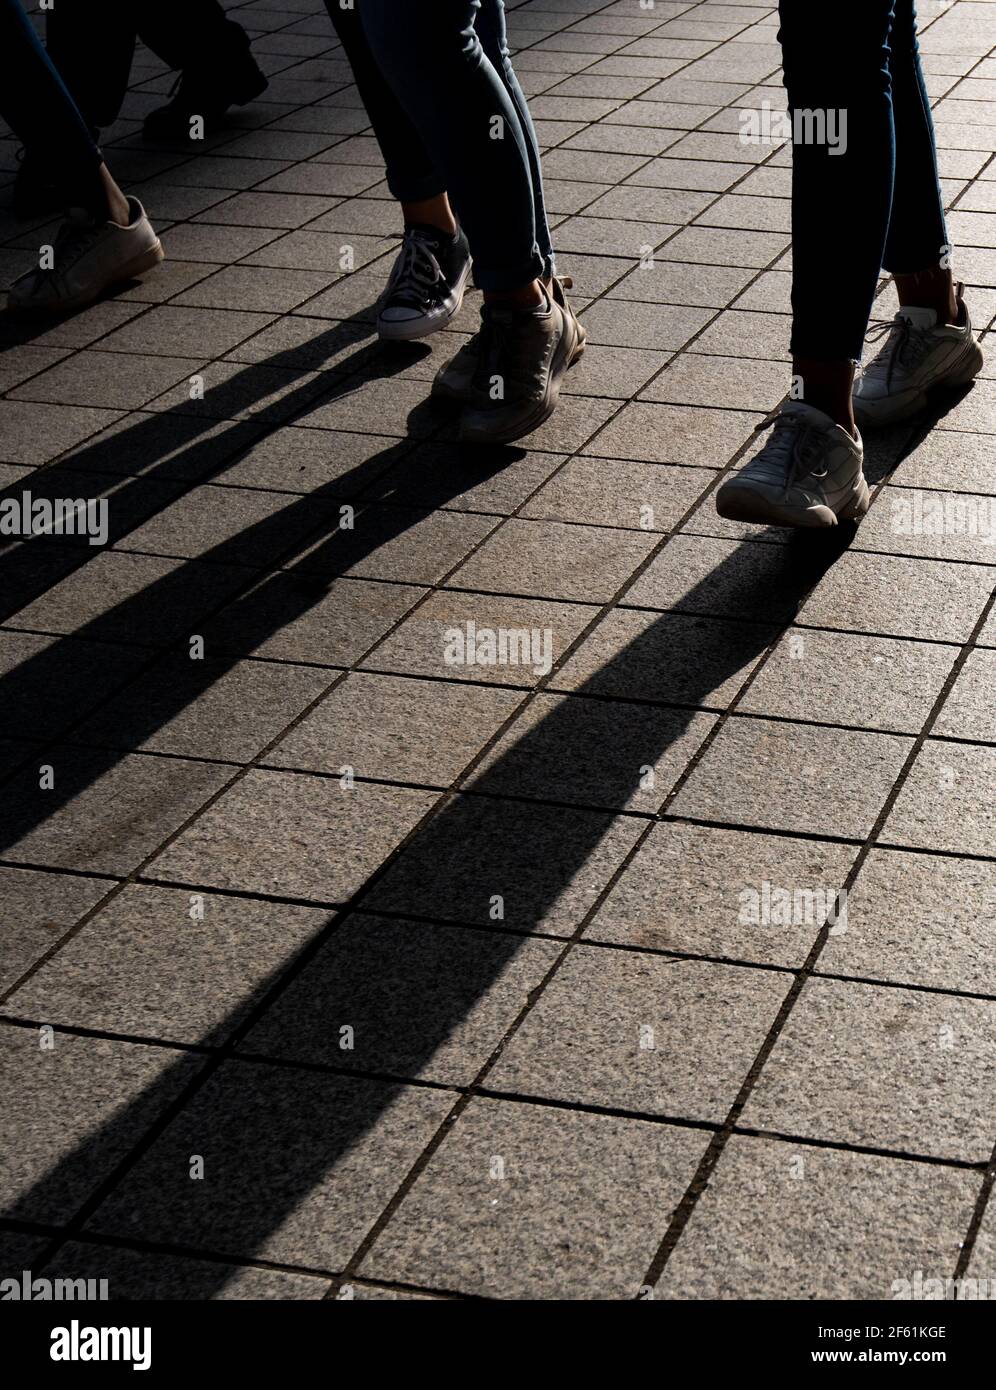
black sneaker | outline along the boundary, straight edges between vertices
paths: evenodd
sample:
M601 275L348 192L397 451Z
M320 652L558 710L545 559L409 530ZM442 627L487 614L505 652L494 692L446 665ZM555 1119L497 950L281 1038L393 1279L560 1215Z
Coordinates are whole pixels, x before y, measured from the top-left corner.
M483 305L479 355L472 396L462 412L459 423L459 440L469 443L508 444L534 431L554 413L565 373L583 351L584 343L576 316L546 294L542 308L523 310L489 304Z
M386 340L411 340L424 337L444 327L459 312L471 270L471 258L468 243L462 231L450 236L436 228L419 224L406 227L401 248L378 307L377 330L380 338Z
M174 86L169 103L150 112L143 125L143 138L148 141L178 141L190 138L193 118L200 117L203 121L203 133L208 136L221 124L229 108L234 105L244 105L259 96L268 87L268 80L251 55L248 37L242 32L241 39L234 39L231 48L216 64L183 71Z

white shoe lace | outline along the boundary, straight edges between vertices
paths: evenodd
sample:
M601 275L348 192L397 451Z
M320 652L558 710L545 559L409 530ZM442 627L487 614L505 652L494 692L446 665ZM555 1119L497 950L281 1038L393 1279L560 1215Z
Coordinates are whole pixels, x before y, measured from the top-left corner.
M931 346L933 328L920 327L901 315L892 320L879 323L867 333L865 341L874 342L885 336L886 341L879 353L863 370L862 376L884 378L887 389L891 384L897 367L906 371L914 370Z
M807 475L817 478L825 477L828 469L815 470L812 466L814 448L817 444L817 437L812 426L795 415L776 410L755 428L755 435L773 427L773 433L764 448L755 461L766 465L770 465L784 472L786 493L797 478Z
M384 296L383 307L405 307L422 308L431 297L431 293L446 277L428 242L418 230L412 229L405 233L400 254L391 275Z

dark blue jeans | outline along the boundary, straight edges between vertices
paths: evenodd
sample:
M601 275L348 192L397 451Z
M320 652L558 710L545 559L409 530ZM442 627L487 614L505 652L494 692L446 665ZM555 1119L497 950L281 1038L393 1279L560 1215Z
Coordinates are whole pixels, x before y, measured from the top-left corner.
M76 193L83 188L92 194L94 177L103 159L82 117L36 35L18 0L0 0L0 114L26 149L45 163L54 182L65 192L68 203L74 203Z
M949 251L937 166L933 126L919 58L914 0L779 0L780 39L790 114L835 111L846 115L846 147L836 155L829 144L796 139L793 149L792 214L793 260L793 356L820 359L860 359L880 271L911 273L940 265Z
M389 189L401 201L416 201L446 192L471 245L476 283L483 289L513 289L553 272L553 253L544 205L538 146L526 102L508 56L503 0L356 0L355 11L341 10L337 0L325 1L348 57L386 162Z

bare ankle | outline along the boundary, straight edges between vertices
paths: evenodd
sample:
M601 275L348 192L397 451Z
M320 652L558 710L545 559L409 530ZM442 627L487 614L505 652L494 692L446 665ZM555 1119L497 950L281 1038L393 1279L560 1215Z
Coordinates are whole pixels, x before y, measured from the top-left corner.
M482 291L485 303L503 304L519 308L528 308L539 307L547 302L547 295L540 280L533 280L525 286L510 290L497 291L489 290Z
M901 307L916 307L933 309L937 315L938 322L956 324L960 318L961 308L958 298L958 290L950 270L934 266L913 273L894 274L897 296Z
M852 438L858 438L853 410L853 395L855 364L851 360L829 361L814 359L793 359L793 397L827 415L850 434Z

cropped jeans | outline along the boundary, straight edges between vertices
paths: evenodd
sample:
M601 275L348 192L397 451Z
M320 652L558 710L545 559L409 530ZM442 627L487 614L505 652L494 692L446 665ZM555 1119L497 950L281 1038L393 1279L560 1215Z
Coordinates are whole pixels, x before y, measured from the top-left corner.
M515 289L554 272L553 253L544 204L538 145L528 108L509 58L503 0L355 0L355 9L342 9L338 0L326 0L326 6L345 50L385 160L389 190L400 202L418 201L446 192L471 247L476 284L484 290Z
M946 264L949 248L938 175L933 125L918 52L914 0L779 0L780 38L789 111L794 121L792 193L793 286L791 354L799 358L859 360L881 269L906 274ZM819 115L833 112L824 129L847 135L834 144L812 136L821 129Z

